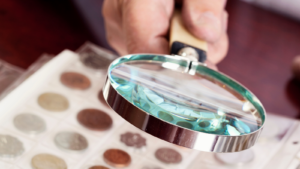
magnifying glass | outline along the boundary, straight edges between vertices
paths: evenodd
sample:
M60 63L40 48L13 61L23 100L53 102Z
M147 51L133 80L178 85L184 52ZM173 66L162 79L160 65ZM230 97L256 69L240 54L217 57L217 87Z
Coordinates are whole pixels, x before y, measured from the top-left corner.
M144 54L139 54L127 55L119 58L112 62L108 70L107 80L103 90L103 95L109 106L125 120L143 131L160 139L181 146L202 151L215 152L238 152L252 147L255 143L263 127L265 119L265 111L260 101L246 88L231 78L217 71L210 69L203 63L206 59L206 43L192 36L184 27L181 21L180 15L177 10L172 19L170 35L170 40L172 44L170 52L176 55Z

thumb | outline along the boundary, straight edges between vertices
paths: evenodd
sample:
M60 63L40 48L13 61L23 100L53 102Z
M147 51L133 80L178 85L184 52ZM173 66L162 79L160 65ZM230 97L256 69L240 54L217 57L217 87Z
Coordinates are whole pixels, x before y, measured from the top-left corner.
M226 15L224 11L225 3L226 5L226 0L184 0L183 3L182 9L182 13L183 21L188 30L193 34L200 39L207 40L205 41L211 42L215 42L219 39L226 28L226 24L223 18L225 18L224 15Z

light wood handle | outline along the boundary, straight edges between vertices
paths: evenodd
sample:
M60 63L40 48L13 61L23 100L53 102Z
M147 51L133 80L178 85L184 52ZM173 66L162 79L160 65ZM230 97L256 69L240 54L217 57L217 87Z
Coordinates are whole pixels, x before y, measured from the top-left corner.
M170 32L170 46L176 41L195 47L204 51L207 51L207 42L204 41L197 38L190 33L185 27L182 21L181 13L179 10L175 10L171 21Z
M189 47L193 49L190 49L197 53L195 59L199 61L200 62L205 62L206 58L207 44L208 43L204 41L197 38L190 33L185 27L182 20L181 13L180 11L175 9L171 22L170 29L170 52L171 54L180 55L180 50L181 52L184 48L186 51L186 47Z

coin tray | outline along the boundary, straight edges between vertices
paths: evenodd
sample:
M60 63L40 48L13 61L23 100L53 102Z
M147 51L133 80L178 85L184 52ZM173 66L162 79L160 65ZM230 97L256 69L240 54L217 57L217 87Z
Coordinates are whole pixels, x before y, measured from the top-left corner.
M40 111L27 107L22 107L18 109L17 109L1 120L1 127L2 125L4 129L10 130L15 133L21 136L26 137L34 141L40 140L40 139L44 138L47 134L47 133L51 132L54 127L58 124L58 120L56 119L39 112ZM15 117L20 114L24 114L22 113L28 113L33 114L39 117L44 120L46 127L45 131L42 132L34 135L31 135L23 132L16 128L13 122Z
M31 108L36 110L42 114L44 114L48 116L50 116L59 120L62 120L71 113L77 110L79 100L71 94L59 88L54 88L50 86L42 86L42 89L37 91L38 92L33 93L31 98L29 98L28 103L27 102L29 108L30 106ZM41 94L48 93L50 93L48 92L59 94L63 96L68 100L69 106L66 110L57 112L50 111L41 107L38 103L38 98Z
M67 116L64 122L73 126L81 130L85 133L91 134L92 135L97 136L100 138L106 137L113 133L110 131L114 131L120 128L118 127L123 124L125 121L119 116L110 109L103 105L99 104L92 104L86 101L82 100L80 103L80 105L78 105L77 110L69 114L69 116ZM102 111L106 113L112 118L113 122L111 128L110 128L107 130L101 131L97 131L91 130L85 127L78 122L77 118L77 114L84 109L97 109Z
M0 157L0 161L11 163L13 164L14 163L18 161L22 156L26 156L34 146L35 144L35 142L31 140L21 136L16 133L14 133L14 132L7 129L0 128L0 131L1 135L9 135L16 138L21 142L22 142L24 150L24 151L21 155L17 156L14 158L12 158Z
M154 148L156 143L158 139L142 131L130 124L126 123L124 123L120 128L123 130L117 130L109 139L113 141L116 144L126 150L126 152L131 152L135 153L139 155L146 155L149 150ZM139 134L146 139L146 146L145 146L141 148L136 148L127 146L125 143L121 142L121 134L123 134L127 132L137 133Z
M106 141L108 142L103 142L105 143L101 145L97 151L88 158L89 159L80 169L85 167L91 164L97 164L101 165L105 164L111 168L115 168L110 165L109 165L104 161L103 156L104 152L109 149L118 149L122 150L126 152L130 155L131 159L131 162L129 166L122 168L129 169L135 169L136 167L141 161L143 157L143 156L137 154L133 152L126 151L126 149L122 146L119 145L121 144L117 144L112 142Z
M110 168L114 168L106 163L103 159L103 153L110 148L115 148L123 150L130 154L132 161L130 165L125 168L140 169L145 169L142 167L159 167L162 169L194 169L209 168L228 169L234 167L222 164L215 159L214 153L206 153L177 146L158 139L138 129L125 121L111 109L99 101L98 94L104 84L106 76L106 69L100 69L96 70L85 66L80 60L80 55L70 51L66 50L50 61L25 81L0 102L0 134L8 134L17 138L22 142L25 149L23 154L13 159L8 159L0 158L0 168L15 169L32 169L31 160L33 156L43 153L47 153L55 155L65 160L69 169L87 169L92 166L97 165L102 165ZM268 156L272 156L283 143L296 122L290 120L286 122L282 122L281 117L274 120L268 116L276 124L281 124L281 128L271 134L262 135L257 144L253 149L256 156L253 163L247 164L246 168L253 168L258 169L264 166L262 161ZM112 127L105 131L93 131L81 125L77 120L77 115L82 109L94 108L105 112L112 118L113 122ZM34 136L29 135L20 131L14 127L13 122L14 117L21 113L31 113L43 118L47 126L45 131ZM79 133L87 139L89 145L87 149L79 152L65 150L58 147L54 142L54 138L57 133L63 131L74 131ZM65 96L69 102L69 108L61 112L52 112L44 109L38 104L37 100L40 95L47 92L54 92ZM89 78L91 82L91 87L85 90L70 89L60 82L60 75L64 72L68 71L77 72L82 74ZM166 164L158 160L155 156L156 150L162 147L166 147L174 149L182 155L182 161L178 164ZM146 139L146 147L139 149L127 146L120 139L121 135L127 132L138 133ZM98 49L88 44L79 50L80 54L87 50L93 50L97 53ZM272 131L272 129L265 128L264 132Z
M96 149L103 140L100 140L102 139L95 136L91 135L90 135L84 132L85 131L75 127L74 127L64 123L60 123L57 127L55 127L53 131L42 140L42 144L49 148L54 150L59 151L63 154L63 157L67 156L75 160L80 160L84 158L95 149ZM59 147L55 144L54 139L57 133L62 132L63 132L66 131L75 132L80 134L85 137L88 143L88 147L84 150L80 151L75 151L63 149Z
M78 165L78 161L72 159L68 156L64 156L66 155L60 151L46 147L43 145L39 144L35 146L35 147L28 155L24 156L23 157L18 163L17 166L23 169L32 169L31 161L34 156L40 154L50 154L58 157L64 160L66 163L68 167L68 168L72 169L76 167Z
M94 92L96 91L100 91L105 82L102 80L106 78L106 74L105 73L99 74L98 72L97 76L89 74L89 71L81 67L77 67L71 66L62 71L57 73L51 80L50 83L50 85L56 88L57 87L69 92L80 97L81 98L87 98L96 93ZM64 72L74 72L79 73L85 76L90 80L91 84L92 85L88 88L84 90L74 89L68 87L61 83L60 78L62 73L66 73Z

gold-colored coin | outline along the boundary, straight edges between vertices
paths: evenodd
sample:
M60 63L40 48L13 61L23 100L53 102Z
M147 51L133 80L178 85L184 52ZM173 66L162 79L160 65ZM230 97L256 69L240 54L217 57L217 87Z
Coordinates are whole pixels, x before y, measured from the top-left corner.
M67 165L64 160L56 156L49 154L38 154L33 157L31 161L31 164L34 169L67 169Z
M41 94L38 98L38 104L43 108L50 111L57 112L63 111L69 108L69 103L66 97L62 95L55 93L48 92L50 93L45 93Z

